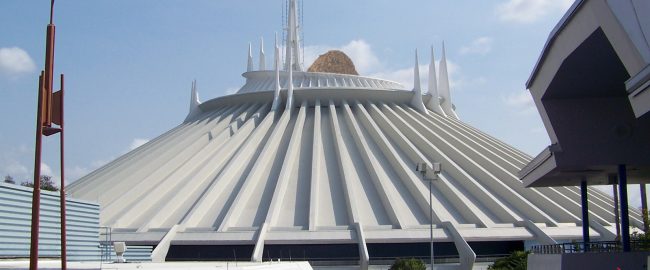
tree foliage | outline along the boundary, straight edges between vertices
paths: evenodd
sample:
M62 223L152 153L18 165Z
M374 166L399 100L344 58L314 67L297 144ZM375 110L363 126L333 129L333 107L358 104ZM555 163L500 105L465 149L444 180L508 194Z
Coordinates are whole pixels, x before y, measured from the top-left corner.
M522 251L515 251L507 257L496 260L493 265L489 266L488 270L527 270L527 257L530 252Z
M419 259L411 258L403 259L398 257L390 268L390 270L423 270L427 269L423 261Z
M8 175L6 175L4 179L4 182L7 183L11 184L15 184L15 182L12 176Z
M47 175L42 175L40 178L40 189L43 190L54 191L58 191L59 189L56 185L52 180L52 177ZM34 188L34 183L33 183L29 181L21 182L21 186L30 187Z

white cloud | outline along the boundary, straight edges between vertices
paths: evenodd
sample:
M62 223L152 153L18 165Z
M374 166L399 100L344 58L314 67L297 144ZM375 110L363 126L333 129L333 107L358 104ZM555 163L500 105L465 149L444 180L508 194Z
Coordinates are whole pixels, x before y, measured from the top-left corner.
M414 77L413 67L409 67L409 68L386 70L381 71L371 74L370 77L385 79L397 82L403 84L406 89L413 89ZM450 88L453 89L470 83L459 78L460 72L460 67L452 61L447 60L447 65L450 82ZM428 83L429 64L420 64L419 68L421 84L422 89L426 91ZM439 72L439 60L436 64L436 71ZM440 81L439 77L437 81Z
M229 87L231 88L227 88L225 92L226 92L226 95L231 95L237 93L237 91L240 89L236 87Z
M16 47L11 47L9 48L0 48L0 74L5 74L10 76L14 76L22 74L27 73L33 72L36 68L34 61L32 59L27 52L20 48Z
M475 54L484 55L490 52L492 48L493 40L493 38L489 37L479 37L471 42L470 44L461 47L460 49L460 53L464 55L467 54Z
M135 138L131 143L129 147L129 150L133 150L143 145L149 141L149 139Z
M532 97L528 91L522 90L510 94L502 98L505 104L523 114L531 114L536 112L536 108Z
M525 23L532 23L550 13L561 12L565 12L571 5L574 1L572 0L507 0L507 1L500 3L495 10L499 19L506 22Z

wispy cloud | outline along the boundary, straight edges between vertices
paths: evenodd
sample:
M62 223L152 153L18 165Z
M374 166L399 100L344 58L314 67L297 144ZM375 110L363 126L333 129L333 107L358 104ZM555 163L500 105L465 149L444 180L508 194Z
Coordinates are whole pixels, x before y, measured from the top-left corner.
M493 38L489 37L479 37L471 42L470 44L461 47L460 49L460 53L464 55L467 54L475 54L484 55L488 53L492 50Z
M500 20L505 22L524 23L531 23L551 13L558 12L563 12L567 10L570 5L575 1L571 0L507 0L497 5L495 11Z
M227 88L225 92L227 96L228 95L231 95L237 93L237 91L240 89L237 87L231 87Z
M502 98L503 102L508 106L515 110L521 114L531 114L536 112L536 108L532 97L528 91L523 90L514 92Z
M129 150L133 150L143 145L149 141L149 139L135 138L131 143L129 147Z
M8 48L0 48L0 73L9 76L15 76L19 75L33 72L36 68L35 63L26 51L18 47L10 47Z

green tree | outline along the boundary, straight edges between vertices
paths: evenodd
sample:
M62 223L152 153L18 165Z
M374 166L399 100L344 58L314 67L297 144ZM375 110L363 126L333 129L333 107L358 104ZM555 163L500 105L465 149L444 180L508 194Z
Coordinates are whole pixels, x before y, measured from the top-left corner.
M6 175L4 179L4 182L7 183L11 184L15 184L15 182L12 176L8 175Z
M43 190L54 191L58 191L59 189L54 183L51 176L46 175L42 175L40 178L40 189ZM21 182L21 186L30 187L34 187L33 183L29 181Z
M496 260L493 265L489 266L488 270L527 270L527 257L530 252L522 251L515 251L507 257Z
M390 270L423 270L427 269L423 261L418 259L412 258L405 259L399 258L398 257L390 268Z

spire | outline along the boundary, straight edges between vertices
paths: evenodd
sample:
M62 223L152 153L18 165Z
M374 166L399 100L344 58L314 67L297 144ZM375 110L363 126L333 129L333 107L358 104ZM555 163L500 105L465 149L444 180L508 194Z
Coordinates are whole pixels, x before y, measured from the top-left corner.
M199 100L199 98L197 90L197 85L196 80L192 80L191 91L191 96L190 101L189 112L184 122L186 122L190 121L203 112L199 106L201 103Z
M279 53L280 52L279 50L278 35L276 31L275 34L275 50L276 48L275 54L275 58L277 58L277 59L274 63L274 69L278 69L281 64L279 61L279 60L281 57Z
M253 62L252 49L252 45L253 44L249 43L248 59L247 66L247 72L253 71Z
M438 88L441 99L441 106L446 115L450 117L459 119L454 110L453 105L450 94L450 89L448 73L447 68L446 53L444 44L443 40L442 53L442 57L440 61L440 65L439 78L440 79Z
M417 49L415 51L415 57L414 76L414 80L413 97L411 101L411 105L415 108L422 113L428 114L428 112L424 106L422 98L421 84L420 79L419 69L419 65Z
M293 70L291 67L288 71L289 73L287 82L288 86L287 97L286 107L285 110L290 111L292 108L293 104ZM292 66L292 54L293 54L291 50L289 50L289 56L288 54L289 63L288 61L289 66Z
M300 45L300 39L298 31L299 26L297 20L297 9L296 0L289 0L287 32L285 70L292 69L298 71L304 71L301 64L300 53L301 52Z
M274 64L275 72L275 88L273 101L271 110L276 111L279 109L280 103L281 102L280 97L280 64L281 66L280 59L280 51L277 40L277 34L276 32L275 47L275 62L274 60L275 66Z
M440 101L437 87L437 83L434 52L433 46L431 46L431 60L429 66L428 92L431 97L425 105L428 109L437 113L443 116L447 116L446 115L440 106Z
M264 41L262 36L260 39L260 47L259 66L259 70L266 70L266 66L264 48Z

